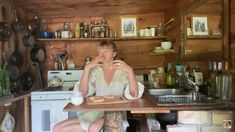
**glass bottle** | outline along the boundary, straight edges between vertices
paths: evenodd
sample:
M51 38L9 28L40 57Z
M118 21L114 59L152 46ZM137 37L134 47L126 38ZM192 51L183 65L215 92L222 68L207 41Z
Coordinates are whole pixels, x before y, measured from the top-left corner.
M0 95L1 97L3 93L2 92L3 88L2 90L2 72L3 74L2 69L0 65Z
M167 82L166 80L167 88L174 88L174 75L172 67L172 63L168 63L168 66L166 78Z
M203 84L203 74L200 70L200 67L199 66L195 66L194 71L195 83L201 88Z
M209 62L208 67L208 73L205 80L204 85L205 89L206 87L206 92L209 97L211 97L211 93L210 89L211 91L210 77L213 70L213 62Z
M221 94L222 82L222 62L218 62L218 67L217 72L215 76L216 91L216 96L214 97L219 98L220 98Z
M80 38L80 24L78 23L76 23L75 28L75 38Z
M208 96L212 97L216 97L216 81L215 77L217 73L217 62L213 62L213 70L210 76L210 87L211 85L209 92L210 90L210 95Z
M89 27L88 23L84 23L84 38L88 38L89 34Z
M80 24L80 38L84 38L84 25L82 21Z
M221 90L221 94L220 99L224 101L229 101L231 100L232 92L232 75L228 70L228 62L225 62L224 72L223 70L222 74L222 78L221 81L222 79Z
M189 69L189 74L188 78L194 82L195 82L195 68L192 66L190 66Z

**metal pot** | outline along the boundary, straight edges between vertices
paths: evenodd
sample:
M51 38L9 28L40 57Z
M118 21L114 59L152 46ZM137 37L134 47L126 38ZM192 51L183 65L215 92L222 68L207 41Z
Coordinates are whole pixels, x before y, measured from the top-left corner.
M44 61L44 60L46 56L45 52L43 48L35 47L31 49L30 53L30 57L33 62L40 62Z

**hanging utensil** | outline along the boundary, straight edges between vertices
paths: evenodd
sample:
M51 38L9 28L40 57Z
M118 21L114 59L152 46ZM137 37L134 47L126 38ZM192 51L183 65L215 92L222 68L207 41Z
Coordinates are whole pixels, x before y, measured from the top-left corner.
M15 49L11 56L11 60L12 64L14 64L18 66L20 68L22 65L24 61L23 56L20 52L19 49L19 44L17 35L15 32Z
M1 13L3 20L4 21L0 22L0 41L7 41L11 35L11 30L10 26L6 21L5 23L6 17L6 11L4 6L2 6L1 9L2 15Z
M13 15L14 21L12 23L12 30L15 32L19 32L23 31L24 27L20 22L17 16L16 10L13 10Z
M65 51L60 53L59 54L59 60L61 64L62 70L65 70L65 64L67 57L67 52Z
M30 90L33 84L33 77L31 73L30 72L30 71L27 59L28 59L27 54L27 47L25 50L25 54L26 58L25 61L26 69L26 73L25 71L21 77L20 82L21 86L20 84L22 90L26 91Z
M43 62L45 60L46 54L44 49L39 47L35 47L31 49L30 54L31 61L36 62Z
M23 38L23 43L25 47L33 47L35 44L35 39L31 33L30 31L31 29L31 25L28 25L28 29L27 29Z

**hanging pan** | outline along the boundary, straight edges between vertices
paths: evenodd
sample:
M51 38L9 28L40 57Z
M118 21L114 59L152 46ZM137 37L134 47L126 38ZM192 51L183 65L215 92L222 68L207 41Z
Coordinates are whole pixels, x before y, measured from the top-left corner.
M43 62L45 60L46 54L44 49L40 47L35 47L31 49L30 53L30 57L32 62Z
M16 10L13 10L13 15L14 21L12 23L12 30L15 32L20 32L24 29L23 25L19 22L19 20L17 16Z
M7 41L11 35L11 29L8 23L4 22L0 22L0 41Z
M25 91L30 90L33 84L33 77L31 73L30 72L29 64L28 63L27 58L28 60L27 53L28 55L27 50L26 48L25 55L26 53L25 57L26 55L25 61L26 69L26 73L25 71L21 77L20 81L21 87L21 89Z
M11 30L10 26L7 22L3 22L6 20L6 11L4 6L1 7L1 11L2 13L1 14L3 18L3 20L4 21L0 22L0 41L7 41L11 35Z
M18 66L20 68L22 66L24 59L23 60L23 55L20 53L19 48L19 44L17 34L15 34L15 50L12 54L11 56L11 60L12 64L14 64Z
M30 31L31 27L31 26L30 24L27 31L27 28L25 34L23 38L23 43L25 47L33 47L35 44L35 38L33 36Z

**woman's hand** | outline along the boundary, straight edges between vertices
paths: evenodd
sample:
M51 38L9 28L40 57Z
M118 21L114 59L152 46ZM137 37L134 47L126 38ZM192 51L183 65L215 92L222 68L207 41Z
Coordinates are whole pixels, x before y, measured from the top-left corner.
M113 63L113 67L118 70L124 71L128 73L132 73L133 71L133 69L127 64L123 61L119 60L114 60Z
M84 67L90 69L91 69L95 67L103 65L101 63L101 57L95 57L95 59L91 59L93 60L88 64Z

